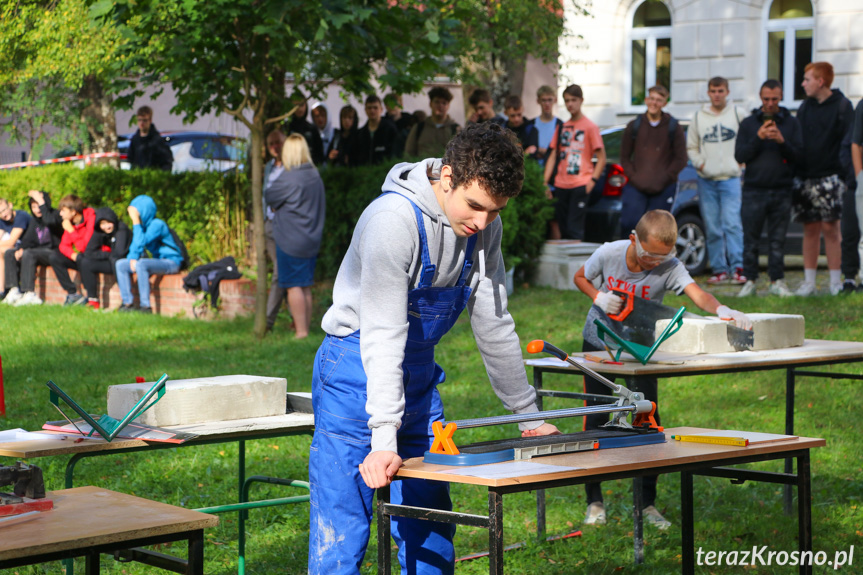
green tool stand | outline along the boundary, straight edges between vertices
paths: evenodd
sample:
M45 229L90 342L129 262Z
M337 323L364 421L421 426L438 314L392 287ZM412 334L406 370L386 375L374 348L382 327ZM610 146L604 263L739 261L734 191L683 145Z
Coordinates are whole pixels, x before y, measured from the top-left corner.
M631 355L644 365L646 365L652 356L662 343L681 328L683 323L683 317L686 311L686 307L681 307L674 316L655 342L650 347L625 340L598 319L594 320L597 330L598 337L611 349L616 349L615 360L620 361L621 354L625 351ZM610 342L606 337L607 335L611 340Z

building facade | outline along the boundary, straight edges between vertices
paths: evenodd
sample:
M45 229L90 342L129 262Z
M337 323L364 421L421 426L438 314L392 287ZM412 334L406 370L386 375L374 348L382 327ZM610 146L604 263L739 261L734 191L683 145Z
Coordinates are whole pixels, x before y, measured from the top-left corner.
M645 109L643 104L646 88L660 82L670 88L671 98L667 110L677 117L688 118L707 101L707 80L716 75L729 79L732 102L747 108L759 106L758 91L764 79L775 78L784 84L784 105L794 111L804 97L800 84L806 64L813 61L829 61L834 67L836 77L832 83L856 104L863 94L863 0L595 0L584 3L590 16L578 15L570 6L566 14L566 35L560 39L560 61L559 90L571 83L581 84L585 93L584 112L602 127L624 123Z

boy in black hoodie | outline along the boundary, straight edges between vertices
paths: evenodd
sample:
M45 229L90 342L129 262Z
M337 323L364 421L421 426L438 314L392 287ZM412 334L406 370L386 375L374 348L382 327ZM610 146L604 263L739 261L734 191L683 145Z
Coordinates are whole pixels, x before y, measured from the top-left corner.
M106 207L96 209L94 233L88 243L82 258L78 258L78 270L88 297L87 305L95 309L100 309L98 286L98 273L115 275L115 267L116 261L126 257L131 239L131 234L127 225L120 221L113 209Z
M19 248L6 251L4 255L5 265L4 283L8 294L3 302L12 305L42 304L42 300L35 294L35 282L37 265L48 265L50 253L58 248L63 231L61 218L58 211L52 208L49 194L35 189L28 192L30 210L33 216L23 234Z

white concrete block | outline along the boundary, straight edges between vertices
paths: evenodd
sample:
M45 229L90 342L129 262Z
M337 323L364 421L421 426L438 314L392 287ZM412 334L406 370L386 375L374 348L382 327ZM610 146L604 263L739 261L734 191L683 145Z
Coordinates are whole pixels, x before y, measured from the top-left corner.
M659 347L659 351L693 354L705 354L733 352L734 348L728 343L726 323L716 318L685 318L679 331L670 337ZM661 320L656 322L656 335L660 335L671 320Z
M538 265L533 285L550 287L565 290L577 290L573 280L575 274L600 245L586 242L576 243L566 240L551 240L546 243L538 259Z
M703 59L683 60L679 60L675 59L673 63L673 74L675 82L681 82L690 81L703 82L704 86L704 102L708 101L706 94L707 89L706 87L708 78L709 66L708 61Z
M726 322L714 317L684 318L682 328L662 344L658 350L670 352L697 354L732 352L736 350L728 343ZM752 351L768 350L801 346L804 340L805 322L804 317L800 315L762 313L749 313L748 316L753 322L754 341ZM661 320L656 322L656 335L660 334L671 320Z
M848 48L849 44L849 37L848 16L844 14L825 14L818 18L816 25L817 26L816 37L816 51L823 51L844 50Z
M698 44L698 26L689 24L682 24L674 27L672 33L672 56L674 60L692 58L696 58L696 48Z
M863 27L863 13L857 13L849 16L849 25L851 30L858 31ZM863 48L863 34L855 33L850 34L849 48L856 50Z
M744 58L736 57L731 58L715 59L710 61L710 75L704 80L708 80L712 76L721 76L729 80L742 78L745 70L745 62Z
M159 427L207 422L282 415L286 412L286 378L243 375L224 376L179 380L168 380L164 396L153 406L135 420L140 423ZM153 382L137 384L116 385L108 387L108 415L116 419L124 417L129 411L152 386Z

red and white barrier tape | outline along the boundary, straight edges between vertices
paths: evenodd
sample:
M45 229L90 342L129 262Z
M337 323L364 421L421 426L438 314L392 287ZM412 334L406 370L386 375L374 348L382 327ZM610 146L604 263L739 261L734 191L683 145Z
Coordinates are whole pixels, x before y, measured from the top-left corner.
M5 169L12 169L37 166L64 163L75 161L84 161L86 165L90 165L94 159L105 158L111 158L115 157L122 160L127 159L127 155L116 152L105 152L103 153L96 153L72 156L35 161L22 162L0 165L0 170Z

